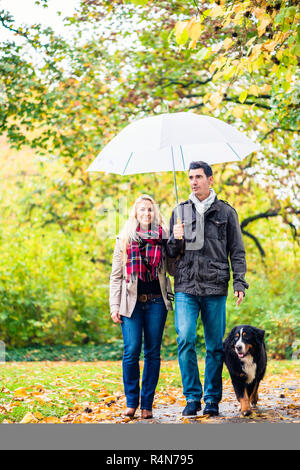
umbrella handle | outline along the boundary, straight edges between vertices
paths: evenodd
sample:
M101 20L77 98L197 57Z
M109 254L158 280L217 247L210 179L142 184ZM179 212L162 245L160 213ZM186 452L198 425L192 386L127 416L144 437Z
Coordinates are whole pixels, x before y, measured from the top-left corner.
M177 217L177 224L182 224L182 222L180 218L181 217ZM180 237L179 240L182 240L182 237Z

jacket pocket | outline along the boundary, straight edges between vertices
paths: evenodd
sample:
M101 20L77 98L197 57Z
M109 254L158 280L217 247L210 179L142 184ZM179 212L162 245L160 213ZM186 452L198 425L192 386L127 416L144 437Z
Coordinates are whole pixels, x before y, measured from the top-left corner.
M206 235L208 238L212 238L216 239L223 240L226 238L227 223L227 220L215 220L211 219L206 222Z
M216 269L218 282L223 283L227 283L230 279L230 271L228 263L226 263L215 261L210 261L210 265L215 271Z

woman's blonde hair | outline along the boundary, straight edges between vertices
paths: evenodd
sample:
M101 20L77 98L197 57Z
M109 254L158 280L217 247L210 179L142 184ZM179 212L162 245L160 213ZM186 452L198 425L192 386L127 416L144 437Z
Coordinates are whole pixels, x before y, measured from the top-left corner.
M146 200L150 201L152 203L154 212L154 218L152 224L159 225L163 228L164 236L168 236L168 229L163 217L159 210L158 206L152 197L146 194L139 196L133 205L128 219L125 224L119 235L120 243L122 254L123 264L125 264L127 260L127 248L129 243L133 240L137 240L137 235L136 230L139 223L137 219L137 209L139 204Z

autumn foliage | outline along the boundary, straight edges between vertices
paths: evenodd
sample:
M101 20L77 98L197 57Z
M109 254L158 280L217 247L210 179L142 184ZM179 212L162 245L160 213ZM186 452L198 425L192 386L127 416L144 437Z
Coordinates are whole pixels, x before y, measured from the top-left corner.
M298 75L299 47L299 4L295 1L165 1L142 0L122 1L81 1L75 14L64 20L65 37L37 24L18 24L9 11L0 10L0 28L9 35L0 45L0 118L1 140L0 256L0 337L10 349L37 345L78 345L109 344L120 349L121 332L110 322L108 306L108 285L115 234L119 231L134 200L143 192L153 195L167 221L175 204L172 174L124 176L86 173L88 166L110 139L133 119L163 112L191 111L220 118L236 127L260 144L260 150L239 163L214 166L214 188L219 196L237 208L247 253L249 291L240 309L235 308L230 284L227 312L227 329L238 323L249 323L265 329L269 356L279 359L292 357L299 334L299 182L297 176L299 148L299 86ZM163 339L167 347L176 349L175 317L171 311ZM185 200L189 193L186 174L177 173L179 200ZM199 355L204 353L203 330L198 326Z

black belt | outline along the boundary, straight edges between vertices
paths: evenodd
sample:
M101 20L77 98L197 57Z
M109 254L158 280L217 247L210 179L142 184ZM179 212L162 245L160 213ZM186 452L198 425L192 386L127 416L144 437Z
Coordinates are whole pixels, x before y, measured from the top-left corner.
M160 294L141 294L137 296L137 300L141 302L146 302L156 298L160 298L163 296Z

